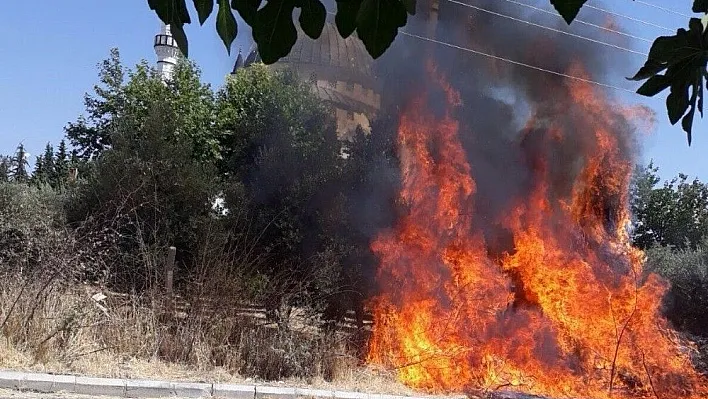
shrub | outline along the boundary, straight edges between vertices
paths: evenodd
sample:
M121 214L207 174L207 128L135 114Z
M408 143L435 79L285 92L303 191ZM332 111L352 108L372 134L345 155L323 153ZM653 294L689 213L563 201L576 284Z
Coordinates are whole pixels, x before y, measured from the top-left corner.
M64 217L61 205L61 196L49 187L32 187L22 183L5 182L0 184L0 271L4 273L9 272L25 272L44 261L44 257L51 256L51 252L56 244L67 238L63 226Z
M670 281L670 288L664 300L665 315L673 323L676 328L698 335L708 336L708 318L705 313L708 308L708 239L704 239L696 249L674 249L664 246L653 247L647 251L647 270L658 274Z
M155 106L140 130L133 130L134 124L128 120L112 138L114 147L106 151L95 161L91 173L70 200L67 207L69 222L81 226L98 240L104 238L103 244L113 245L110 259L105 259L111 270L107 272L114 287L126 291L148 289L155 278L167 246L178 247L178 264L188 272L195 256L200 225L210 220L211 203L218 189L215 173L207 162L200 162L192 158L191 145L167 140L175 129L170 110Z

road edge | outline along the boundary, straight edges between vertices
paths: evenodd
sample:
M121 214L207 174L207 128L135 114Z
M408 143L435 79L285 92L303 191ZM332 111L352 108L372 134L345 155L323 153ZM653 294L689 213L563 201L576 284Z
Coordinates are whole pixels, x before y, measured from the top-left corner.
M81 395L122 397L131 398L161 398L165 397L198 398L259 399L295 399L302 398L325 399L425 399L442 398L438 396L410 396L366 393L362 392L291 387L281 387L253 384L231 384L183 382L163 380L102 378L82 376L0 370L0 388L18 391L31 391L43 393L69 393ZM446 398L461 398L447 396Z

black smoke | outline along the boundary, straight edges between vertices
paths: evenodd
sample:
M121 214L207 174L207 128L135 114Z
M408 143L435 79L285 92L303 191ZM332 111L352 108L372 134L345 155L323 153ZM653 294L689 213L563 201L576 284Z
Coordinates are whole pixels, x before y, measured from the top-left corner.
M463 104L456 110L455 116L461 123L460 135L478 189L474 199L474 228L484 231L491 257L514 251L511 235L498 223L519 198L526 198L537 187L540 172L548 177L550 194L559 200L569 200L574 182L588 161L588 154L596 154L598 143L590 122L595 118L573 100L572 79L464 50L399 34L393 45L377 63L378 74L383 83L383 108L381 112L387 123L374 125L373 133L390 137L396 135L391 120L396 119L407 103L421 92L435 93L436 86L425 66L430 60L461 95ZM434 31L430 27L429 1L418 2L418 13L403 30L413 34L551 71L601 82L623 82L623 76L617 72L616 65L644 61L635 55L613 47L520 22L444 0L440 0L438 20ZM503 0L462 0L462 2L500 14L630 49L633 43L618 35L576 23L569 28L560 17L534 10ZM633 163L637 153L634 126L620 111L605 115L610 120L620 158ZM585 8L578 18L593 24L616 27L606 14ZM616 197L606 198L599 195L595 208L610 214L622 205ZM565 132L563 141L551 140L550 124ZM526 3L553 12L547 0ZM397 190L395 185L381 186L375 193ZM383 181L391 181L380 177L387 170L371 169ZM535 114L535 123L527 125L530 114ZM390 198L396 195L390 192L378 198ZM612 98L616 93L605 90L605 95ZM545 161L541 172L538 159ZM607 223L608 230L614 227L610 219Z

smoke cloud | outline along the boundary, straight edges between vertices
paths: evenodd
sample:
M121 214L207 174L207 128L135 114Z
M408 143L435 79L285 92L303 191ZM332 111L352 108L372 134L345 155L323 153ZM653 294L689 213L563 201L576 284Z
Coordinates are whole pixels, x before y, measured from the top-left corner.
M428 59L433 60L437 68L461 94L463 104L454 115L461 123L460 134L477 187L475 198L475 228L482 228L491 252L496 255L513 250L509 236L498 224L501 215L509 211L514 199L525 198L533 188L538 170L537 159L544 159L554 198L569 199L574 181L598 143L588 118L594 118L575 99L571 79L400 34L390 49L377 63L380 77L384 83L384 117L397 116L408 101L422 91L435 90L425 66ZM527 24L516 20L528 21L622 47L631 47L631 43L619 36L576 23L569 28L561 18L503 0L464 0L468 4L491 11L486 12L442 0L434 39L556 72L604 82L622 79L612 66L627 62L634 55L615 48ZM623 158L633 163L637 152L635 125L621 108L608 117L613 121L614 135ZM426 12L419 12L404 30L421 36L430 37ZM584 21L603 26L610 22L605 14L585 9L581 15ZM550 125L567 133L562 141L552 140ZM533 6L553 11L547 1L536 1ZM396 134L390 131L375 130L375 134ZM426 4L419 2L419 10L425 10ZM512 16L514 20L499 15Z

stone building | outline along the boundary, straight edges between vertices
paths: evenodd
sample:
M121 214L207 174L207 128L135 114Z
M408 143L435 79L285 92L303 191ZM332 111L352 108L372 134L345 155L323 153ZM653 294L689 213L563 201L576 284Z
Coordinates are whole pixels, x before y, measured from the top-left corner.
M352 36L345 39L340 36L331 18L326 23L320 37L316 40L311 39L298 29L298 40L290 53L272 66L276 69L286 69L292 71L301 79L312 83L316 95L331 105L335 113L338 137L342 140L350 140L359 125L366 132L370 132L372 122L379 112L381 104L381 86L375 75L373 58L369 55L361 41ZM255 45L244 59L240 53L233 71L260 61Z

